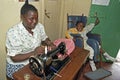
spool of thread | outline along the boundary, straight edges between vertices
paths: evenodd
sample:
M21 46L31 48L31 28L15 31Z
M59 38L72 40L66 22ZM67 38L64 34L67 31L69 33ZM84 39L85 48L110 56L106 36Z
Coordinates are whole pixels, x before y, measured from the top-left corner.
M47 46L45 46L45 54L47 54Z

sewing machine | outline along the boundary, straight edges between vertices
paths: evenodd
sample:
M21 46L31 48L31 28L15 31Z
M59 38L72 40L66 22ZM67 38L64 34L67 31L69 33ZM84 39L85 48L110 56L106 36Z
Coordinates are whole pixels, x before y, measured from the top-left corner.
M30 57L29 61L30 65L31 66L29 66L32 72L36 75L44 79L45 80L49 80L54 77L52 76L57 73L60 69L62 67L68 62L70 58L68 57L67 57L63 60L59 60L57 56L55 55L58 53L62 55L64 55L66 50L66 47L64 42L61 42L56 49L46 52L46 48L45 50L45 54L34 56Z
M77 75L79 73L81 73L81 68L84 64L89 55L89 51L83 49L78 47L75 47L75 48L71 54L70 54L68 58L66 58L62 61L56 61L55 63L51 63L55 65L56 63L60 63L59 64L58 66L60 67L55 66L57 67L53 67L57 70L59 70L55 73L53 69L53 72L51 74L47 75L47 80L49 77L49 80L76 80L77 78L76 74ZM20 69L16 72L13 74L13 78L16 80L25 80L25 74L28 74L29 79L27 80L43 80L42 78L36 75L34 75L36 74L32 72L30 68L30 64L27 65ZM56 74L57 72L57 76Z

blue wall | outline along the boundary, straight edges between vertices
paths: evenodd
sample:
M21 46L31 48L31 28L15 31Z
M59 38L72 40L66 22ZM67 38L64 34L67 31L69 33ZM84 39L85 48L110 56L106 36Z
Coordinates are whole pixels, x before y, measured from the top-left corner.
M92 3L91 8L89 16L93 16L95 13L96 11L100 19L100 24L95 27L92 32L95 33L101 34L102 40L102 47L111 55L115 57L116 56L118 51L120 48L120 0L110 0L110 2L108 6L93 5ZM89 17L88 20L88 22L94 21L96 19Z

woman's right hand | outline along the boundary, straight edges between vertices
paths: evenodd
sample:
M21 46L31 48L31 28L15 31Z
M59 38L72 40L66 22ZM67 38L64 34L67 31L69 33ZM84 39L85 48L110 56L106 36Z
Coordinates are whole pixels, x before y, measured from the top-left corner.
M35 48L34 53L35 55L39 55L44 53L45 51L45 47L43 46L39 46Z

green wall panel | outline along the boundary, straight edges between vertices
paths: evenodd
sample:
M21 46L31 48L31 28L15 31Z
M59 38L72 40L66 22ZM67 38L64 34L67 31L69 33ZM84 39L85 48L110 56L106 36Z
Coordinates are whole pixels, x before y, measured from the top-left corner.
M94 16L94 15L96 11L98 16L100 20L99 26L98 24L95 28L94 28L92 32L95 33L97 33L101 35L102 41L102 46L105 50L106 51L111 55L115 57L116 56L118 51L120 48L120 0L110 0L110 2L108 6L94 5L92 3L90 12L89 16ZM89 17L88 18L88 23L95 21L95 18Z

